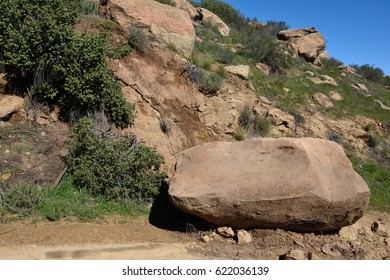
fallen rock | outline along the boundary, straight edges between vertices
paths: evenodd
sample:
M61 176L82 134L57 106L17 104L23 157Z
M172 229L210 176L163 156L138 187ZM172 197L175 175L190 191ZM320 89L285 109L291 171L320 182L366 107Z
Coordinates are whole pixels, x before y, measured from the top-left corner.
M204 235L206 236L202 236L200 240L204 243L209 243L210 241L210 236L208 235Z
M335 101L339 101L343 100L342 96L336 91L330 91L328 95L329 95L329 98Z
M201 16L202 17L202 21L205 22L209 23L215 27L216 27L218 31L221 35L226 37L229 36L230 32L230 28L216 15L208 10L204 8L198 8L197 10Z
M306 253L301 250L291 250L286 254L280 257L280 259L285 260L306 260L305 254Z
M272 102L268 100L265 96L259 96L260 101L265 104L268 105L272 105Z
M378 222L374 222L371 227L372 232L373 232L378 235L385 238L389 237L389 233L385 227L380 223Z
M316 84L329 84L334 86L338 86L337 82L331 77L326 75L322 75L319 77L309 77L310 80Z
M196 34L191 20L187 12L178 8L168 5L164 5L154 0L110 0L110 7L111 19L117 23L126 30L131 26L135 26L148 31L150 43L157 47L165 49L167 45L173 44L184 57L188 58L191 56L195 41Z
M385 110L390 110L390 107L389 107L385 105L380 101L376 99L373 101L376 102L380 105L380 107Z
M343 239L349 241L354 241L358 239L359 233L359 225L355 223L353 225L341 228L339 232L339 236Z
M271 67L264 63L257 63L256 66L256 68L260 70L263 74L267 75L271 74L272 70L272 67Z
M336 257L340 256L341 255L339 251L335 250L332 250L331 246L328 244L326 244L321 247L321 251L325 254L329 256Z
M339 145L331 141L309 138L288 138L270 139L262 138L239 142L221 142L207 143L187 150L180 154L176 166L176 170L169 189L169 197L173 204L181 210L202 218L213 224L228 226L235 228L277 228L301 231L331 231L352 224L361 217L369 199L369 188L362 178L353 170L352 165Z
M16 112L22 108L24 104L24 99L18 96L8 95L0 95L0 119L5 117L11 114Z
M242 78L246 80L248 80L249 76L250 67L246 65L238 65L236 66L226 66L225 69L228 73L235 75Z
M293 49L296 53L298 55L306 59L307 61L319 66L322 65L321 59L322 60L327 58L327 53L325 53L325 41L321 33L315 30L315 28L302 28L304 29L288 30L283 30L279 32L277 36L279 40L288 41L289 47Z
M357 73L355 68L343 65L338 66L339 69L346 73L356 74Z
M365 96L367 97L371 96L370 92L369 91L365 85L360 83L356 83L351 86L356 89L360 92Z
M334 107L333 103L332 102L327 96L321 93L316 93L313 95L313 99L318 102L319 106L320 105L326 109L330 109Z
M252 237L250 233L245 230L238 230L236 235L237 239L237 243L240 244L248 244L252 242Z
M230 227L221 227L217 228L217 233L221 236L227 238L232 238L236 235L235 234L232 228Z

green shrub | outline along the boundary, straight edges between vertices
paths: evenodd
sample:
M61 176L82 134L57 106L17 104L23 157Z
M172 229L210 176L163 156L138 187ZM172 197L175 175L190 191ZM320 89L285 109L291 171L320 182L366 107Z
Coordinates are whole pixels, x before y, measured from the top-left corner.
M383 70L377 67L371 66L367 64L361 66L355 65L352 66L357 70L357 73L361 75L368 80L372 81L377 83L382 81L383 79L384 74Z
M164 159L155 150L138 143L134 135L127 135L114 140L99 135L93 127L91 122L88 118L84 117L80 121L72 130L69 143L69 154L67 158L67 164L76 181L76 185L86 188L90 192L95 195L103 195L104 197L118 201L148 201L154 198L158 193L166 174L159 169Z
M1 200L3 205L8 212L22 216L27 216L32 214L37 208L41 206L44 200L44 195L42 191L32 183L21 182L16 184L6 187L1 194Z
M130 46L139 51L142 53L146 53L147 49L149 48L148 39L147 35L142 28L131 26L128 29L128 39Z
M0 18L0 63L4 68L14 89L18 89L23 93L30 91L36 99L47 102L53 105L60 105L64 117L70 111L78 111L81 116L86 112L103 109L115 124L122 127L128 126L133 121L133 111L131 106L127 105L121 91L119 84L107 68L105 60L106 38L102 36L79 35L75 34L73 25L81 12L89 7L91 1L69 0L42 0L38 1L20 0L5 0L0 2L0 9L4 15Z
M228 25L232 27L238 28L244 26L246 22L246 19L238 10L226 3L218 0L201 0L199 6L205 8L218 16Z
M218 74L214 73L207 73L205 70L196 68L189 71L189 77L192 82L196 84L199 90L200 91L206 95L214 96L217 95L217 94L223 83L223 80Z
M268 134L270 127L270 121L264 117L260 116L258 113L253 111L248 104L244 106L244 107L240 113L240 115L238 121L239 126L246 131L252 136L265 136Z

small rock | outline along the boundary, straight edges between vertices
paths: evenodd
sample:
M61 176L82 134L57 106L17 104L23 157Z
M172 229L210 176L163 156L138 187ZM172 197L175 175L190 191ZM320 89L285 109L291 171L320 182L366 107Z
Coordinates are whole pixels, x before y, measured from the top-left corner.
M285 93L289 93L291 90L288 88L283 88L283 92Z
M237 243L240 244L248 244L252 242L252 237L249 232L248 232L244 230L238 230L237 233Z
M39 134L44 137L45 135L46 137L46 132L44 131L43 131Z
M298 240L294 240L294 243L299 246L303 248L306 246L302 243L302 242Z
M200 104L198 107L198 111L201 112L205 112L207 108L205 104Z
M6 95L0 95L0 118L3 118L15 112L16 112L22 108L24 103L24 99L18 96Z
M306 260L305 253L301 250L292 250L283 256L281 256L281 259L286 260Z
M367 97L371 96L370 92L369 91L365 85L360 83L356 83L351 86L356 89L360 92L365 96Z
M272 104L271 101L269 101L266 97L262 96L259 97L259 98L261 102L267 104L267 105L271 105Z
M252 82L250 81L248 81L248 87L251 91L256 92L256 90Z
M8 150L7 148L4 152L5 154L9 154L10 152L9 148Z
M209 243L210 241L210 236L208 235L203 236L201 237L201 241L204 243Z
M330 109L334 107L334 106L331 100L325 95L321 93L316 93L313 95L313 99L317 101L319 105L320 105L326 109Z
M341 254L337 251L332 251L332 249L331 249L329 244L326 244L321 247L321 251L325 254L330 256L335 257L339 256Z
M385 240L385 244L390 247L390 238L386 238Z
M341 95L338 92L334 91L330 91L329 94L329 98L336 101L341 101L343 99Z
M357 224L355 224L353 225L344 227L340 229L339 234L340 237L345 240L352 241L357 240L358 238L358 234L359 228Z
M374 222L371 227L372 232L373 232L378 235L385 238L389 237L389 234L385 227L380 223L378 222Z
M217 233L221 236L225 237L226 238L232 238L236 235L235 234L232 228L230 227L220 227L218 228L217 229Z
M0 175L0 181L7 181L11 176L11 174L8 173Z
M321 259L317 254L313 252L309 252L308 255L308 259L311 260L321 260Z
M260 70L263 74L267 75L271 74L272 68L266 64L262 63L257 63L256 66L256 68Z
M250 67L246 65L239 65L235 66L226 66L225 69L228 73L236 75L246 80L248 80L249 76Z

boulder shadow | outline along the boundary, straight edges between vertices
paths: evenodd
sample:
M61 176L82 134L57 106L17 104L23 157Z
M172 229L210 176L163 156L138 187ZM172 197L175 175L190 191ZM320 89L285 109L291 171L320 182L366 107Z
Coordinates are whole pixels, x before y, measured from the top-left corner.
M211 229L213 227L209 223L202 219L193 215L184 212L175 207L171 202L169 198L168 191L168 186L164 185L160 190L159 194L153 203L151 209L149 217L149 223L159 228L173 231L177 231L191 234L196 233L200 231L206 231Z

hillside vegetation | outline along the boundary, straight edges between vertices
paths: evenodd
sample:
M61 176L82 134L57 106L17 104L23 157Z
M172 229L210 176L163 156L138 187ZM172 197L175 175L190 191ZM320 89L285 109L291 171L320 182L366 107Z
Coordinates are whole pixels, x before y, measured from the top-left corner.
M145 212L144 206L151 202L165 187L166 174L163 156L157 151L159 147L150 148L128 130L137 118L136 109L128 100L136 100L124 95L124 86L140 93L141 88L116 77L109 65L129 65L132 57L150 64L161 62L156 58L156 49L149 47L148 37L135 25L122 30L116 22L99 16L97 2L86 0L2 0L0 6L3 15L0 19L0 72L6 73L8 93L21 96L36 106L48 108L50 112L59 107L59 118L72 128L67 143L67 154L61 163L69 169L58 186L45 186L50 183L12 175L26 172L23 166L9 163L23 161L16 156L21 152L28 153L37 148L39 140L33 143L27 139L38 139L41 132L32 125L28 133L25 125L0 126L0 154L6 154L7 159L0 163L0 218L6 221L7 217L40 215L50 220L72 217L87 219L117 213L126 215ZM390 106L390 79L381 69L368 65L342 67L343 63L333 58L324 59L320 68L293 53L287 42L276 39L278 32L289 28L286 22L250 20L228 4L215 0L203 0L199 2L191 2L193 6L205 8L218 16L230 27L230 33L227 37L218 32L218 27L209 22L197 23L195 29L197 39L186 69L186 87L194 87L211 102L226 88L234 88L236 92L251 89L253 98L263 98L289 116L293 125L275 124L269 114L253 109L249 98L239 110L233 132L223 133L208 130L207 135L218 135L219 139L239 141L253 137L322 137L342 145L357 171L370 186L372 198L370 208L390 212L390 110L384 108ZM177 139L186 138L187 134L177 132L177 127L191 126L183 120L195 120L201 123L201 108L194 109L159 100L160 92L156 90L151 97L143 94L137 113L141 114L145 106L157 114L164 141L169 141L173 156L177 155L172 144ZM326 108L313 101L313 95L320 93L328 95L334 90L343 98L332 101L333 107ZM225 66L249 65L249 77L244 79L228 73ZM81 22L95 27L92 33L88 28L76 33L75 26ZM173 57L179 56L177 47L172 42L165 47ZM314 78L320 78L330 76L337 84L312 82ZM113 43L112 35L127 36L125 43ZM353 86L364 83L369 93L365 95ZM270 71L266 74L257 67L258 62L268 66ZM172 8L176 7L176 1L157 1ZM182 110L184 118L165 117ZM159 71L164 74L171 65L167 62ZM317 134L314 125L319 118L322 123ZM169 82L161 81L154 86L164 88ZM357 127L358 135L347 127L351 124ZM142 123L149 129L154 129L148 120ZM190 148L189 144L182 144L180 148ZM148 79L139 74L137 80ZM163 106L172 106L162 113ZM199 123L191 127L202 127Z

